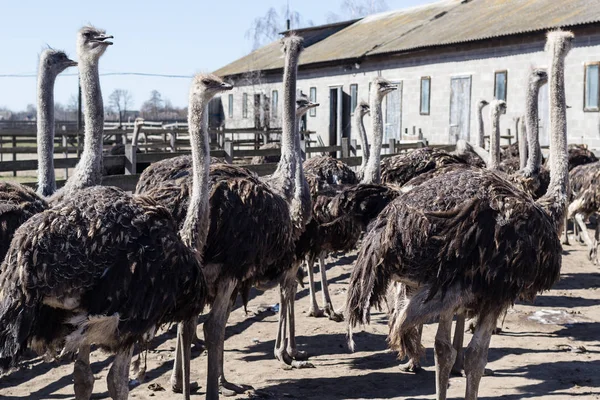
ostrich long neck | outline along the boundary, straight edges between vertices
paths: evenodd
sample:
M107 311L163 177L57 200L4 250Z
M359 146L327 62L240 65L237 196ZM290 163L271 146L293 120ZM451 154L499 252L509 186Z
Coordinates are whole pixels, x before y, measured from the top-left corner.
M295 180L294 196L292 202L292 220L297 222L299 228L303 228L309 221L311 216L311 204L310 189L307 181L305 177L302 164L303 160L300 142L299 123L296 123L296 132L294 140L297 151L297 155L295 175L294 182ZM299 122L301 116L298 116L298 122Z
M80 64L80 77L84 107L84 121L85 125L84 144L82 155L74 174L69 180L64 188L67 190L76 190L100 184L102 175L102 155L104 112L102 96L100 85L98 65L97 61L82 61Z
M361 164L359 168L359 172L363 177L364 181L364 172L368 161L370 156L369 144L364 123L364 114L359 112L355 112L355 125L358 130L358 135L360 139L362 152Z
M500 118L500 110L496 107L492 107L490 115L492 123L492 127L490 141L489 163L487 164L487 168L491 170L497 170L499 166L500 156Z
M485 146L485 132L483 116L483 111L484 105L480 104L478 108L478 116L477 114L478 122L478 132L477 141L476 145L484 150Z
M529 84L526 102L526 112L525 119L528 143L528 156L526 169L529 174L536 174L539 172L541 164L541 156L539 140L538 113L538 97L541 86L537 84Z
M550 183L546 194L539 201L552 216L556 225L560 227L562 223L567 200L569 180L567 142L566 103L564 81L564 71L566 52L555 45L551 47L553 52L548 81L549 87L550 123Z
M515 121L515 130L518 142L519 151L519 155L520 169L525 168L527 161L527 157L528 149L527 151L528 142L526 132L521 128L520 123L521 119L519 116Z
M40 62L38 77L38 98L37 121L38 171L38 193L43 196L51 196L56 190L56 186L54 164L53 160L55 129L54 108L54 87L56 76L45 68Z
M271 179L274 185L286 198L291 203L294 193L294 186L295 174L297 166L295 143L296 126L296 81L298 65L299 52L293 49L287 49L285 56L285 63L283 79L284 91L282 122L281 157L276 170Z
M371 95L371 105L370 105L372 121L372 146L371 153L367 162L362 183L380 183L380 158L382 146L383 134L382 98L377 95L375 91ZM377 84L372 86L376 88Z
M209 178L210 150L208 134L208 114L207 110L208 102L203 95L198 99L195 95L190 95L188 115L188 121L192 156L193 176L193 183L191 196L184 223L179 234L182 239L187 246L196 250L201 254L207 239L209 220Z

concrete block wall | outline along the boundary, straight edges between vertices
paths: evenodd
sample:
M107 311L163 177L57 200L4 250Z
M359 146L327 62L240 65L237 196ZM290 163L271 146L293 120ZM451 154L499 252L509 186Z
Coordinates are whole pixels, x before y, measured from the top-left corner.
M402 129L415 127L421 129L430 143L443 144L449 143L450 87L452 77L471 76L470 138L474 139L477 132L476 112L479 99L493 100L495 71L504 70L508 71L507 98L507 114L501 119L501 130L504 135L509 127L514 136L514 118L523 114L525 105L526 84L531 67L548 66L548 60L544 50L544 39L539 37L535 40L512 40L511 44L496 46L484 46L480 44L472 49L462 47L460 51L450 46L411 55L393 56L376 62L366 61L357 69L353 66L324 67L316 69L300 69L297 88L308 94L311 87L317 87L317 101L322 104L317 110L316 116L307 118L308 129L317 131L325 144L329 145L329 87L341 85L344 92L350 94L350 84L357 84L359 99L367 100L369 83L378 74L392 81L401 81L403 85L402 102ZM583 36L577 36L573 49L566 60L566 89L568 112L569 143L585 143L594 148L600 148L600 112L583 112L584 66L586 62L600 61L600 32ZM227 128L253 127L253 91L262 90L270 99L272 90L279 90L279 117L283 101L283 91L280 77L275 76L264 80L260 88L248 86L239 86L234 89L234 118L230 119L227 112L228 102L227 95L223 100ZM420 115L420 81L423 76L431 76L431 96L430 115ZM547 112L541 110L542 142L547 143ZM248 118L242 118L242 95L245 91L249 94ZM490 131L489 107L484 110L486 134ZM370 119L366 116L366 127L370 131ZM384 116L386 105L384 100Z

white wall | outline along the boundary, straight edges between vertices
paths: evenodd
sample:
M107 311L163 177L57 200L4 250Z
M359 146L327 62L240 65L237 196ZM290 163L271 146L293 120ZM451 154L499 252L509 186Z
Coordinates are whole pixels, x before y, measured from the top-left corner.
M508 70L507 103L507 115L502 117L501 126L503 135L509 127L514 132L513 118L524 114L526 86L530 67L548 66L547 55L543 52L544 40L540 38L496 47L478 45L477 49L457 51L448 46L438 50L399 56L391 56L387 60L363 63L358 70L350 67L332 67L300 71L297 87L308 94L310 87L317 87L317 101L321 103L316 117L308 117L308 129L317 131L327 146L329 135L329 87L339 85L349 94L351 84L358 84L359 99L367 100L369 81L379 74L390 80L403 82L402 106L403 104L402 126L411 132L413 126L422 129L426 138L432 143L449 143L450 82L452 77L468 75L472 77L471 113L470 136L474 140L477 130L476 114L478 99L492 100L494 93L494 73L498 70ZM568 112L569 143L586 143L593 148L600 148L600 112L583 112L584 64L591 61L600 61L600 28L597 34L578 36L566 62L566 88ZM234 119L229 119L227 113L227 96L223 101L227 127L253 127L253 117L251 87L235 87L234 92ZM428 116L420 115L420 80L422 76L431 76L431 110ZM271 90L279 89L279 105L281 109L283 92L278 76L266 80L262 88L270 96ZM249 110L247 119L242 119L242 92L249 92ZM485 111L486 133L489 133L488 106ZM370 130L370 121L367 116L366 125Z

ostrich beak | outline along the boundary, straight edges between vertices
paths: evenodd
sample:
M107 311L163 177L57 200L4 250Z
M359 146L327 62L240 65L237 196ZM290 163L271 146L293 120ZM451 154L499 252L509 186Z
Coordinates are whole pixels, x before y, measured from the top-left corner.
M233 85L223 82L221 85L221 89L225 91L231 90L233 89Z
M95 42L107 45L111 45L114 43L105 39L114 39L114 36L110 35L100 35L102 36L98 36L93 39L92 42Z
M70 60L68 60L68 64L70 67L74 67L78 66L78 62L73 60L68 59Z

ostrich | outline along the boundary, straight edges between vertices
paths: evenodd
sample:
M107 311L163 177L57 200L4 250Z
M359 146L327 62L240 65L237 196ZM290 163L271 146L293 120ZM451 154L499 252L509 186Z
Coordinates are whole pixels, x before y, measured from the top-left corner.
M478 133L476 145L480 148L485 148L485 132L483 116L483 109L490 103L482 98L478 103L478 111L477 115L478 127Z
M108 46L113 44L106 39L112 39L114 36L109 36L103 31L91 26L86 26L79 30L77 37L77 52L79 59L79 73L85 112L84 117L85 126L84 137L84 147L81 158L76 167L74 173L68 180L64 187L57 191L50 197L50 201L55 204L68 198L81 189L101 184L103 166L102 161L104 110L99 75L99 60L106 50Z
M48 208L48 204L45 197L52 194L56 188L53 162L54 142L54 86L56 77L69 67L78 65L75 61L70 60L64 52L52 49L46 49L40 54L37 85L37 105L37 123L38 157L39 161L38 172L38 189L37 193L27 186L5 181L0 181L0 259L4 259L15 231L21 225L32 216Z
M103 151L103 156L121 156L125 155L125 149L126 147L124 143L116 143L111 146L108 150ZM138 127L142 127L144 123L144 118L136 118L134 122L135 127L132 138L131 145L137 147L139 135ZM122 175L126 172L124 166L114 166L110 167L104 166L103 175ZM151 163L137 163L136 166L137 170L140 172L146 169ZM136 153L141 153L140 149L136 147ZM191 157L190 159L190 169L191 167Z
M361 152L362 150L361 164L356 174L358 182L363 179L364 173L370 154L369 143L364 123L364 116L370 113L370 105L364 101L360 101L355 111L355 120L354 124L355 128L358 132L359 137L361 142Z
M58 75L69 67L73 66L77 66L77 62L70 60L64 52L51 49L45 49L40 56L38 76L38 88L37 129L38 133L37 138L37 142L39 158L38 173L38 195L46 197L52 195L56 190L55 172L53 159L54 147L55 126L54 107L54 89L55 81Z
M89 345L94 344L117 354L107 377L109 394L114 399L126 399L128 395L128 371L133 345L152 336L158 326L170 322L193 321L203 307L207 291L200 261L208 230L208 195L209 144L207 122L207 105L213 96L233 87L212 75L198 75L193 79L189 100L189 121L193 163L193 178L192 191L184 223L179 230L167 210L146 196L130 195L117 188L97 186L81 190L54 207L33 217L17 231L3 266L0 282L4 290L0 299L0 362L3 370L14 365L29 341L39 349L50 348L64 336L64 352L80 349L74 372L76 399L88 399L92 392L94 379L89 366ZM189 399L189 351L183 351L183 367L185 379L184 394ZM52 307L57 317L48 324L48 317L40 313L42 306ZM182 334L179 340L187 343L191 336Z
M316 170L307 165L312 159L304 163L313 199L312 220L297 245L296 255L306 259L309 281L310 305L308 316L321 317L326 313L330 319L339 322L343 320L343 315L336 313L332 304L327 281L325 257L328 252L348 250L354 248L361 234L368 222L376 213L369 218L356 218L360 205L369 208L368 213L373 213L372 207L380 211L391 199L394 192L385 187L370 186L347 190L345 186L333 188L328 185L330 181L323 179L322 169ZM378 77L373 80L371 87L371 105L364 103L359 104L355 112L355 124L359 130L363 149L368 149L363 154L363 167L360 168L361 184L380 183L380 155L382 146L383 132L381 103L386 95L397 88L384 78ZM324 312L320 309L317 303L313 268L316 258L319 258ZM363 119L367 112L372 113L372 140L374 146L370 149L363 123ZM337 161L329 156L320 158Z
M400 309L395 312L389 337L390 345L402 355L416 356L422 352L421 345L413 340L416 327L426 321L440 317L435 342L437 399L445 399L450 371L456 354L450 339L452 317L458 311L466 311L476 316L478 321L474 336L465 352L465 369L467 380L465 400L476 399L480 380L485 366L490 339L498 316L518 299L532 300L538 292L550 289L559 278L562 252L558 236L563 220L568 189L568 173L566 135L566 106L564 92L564 62L574 36L571 32L553 31L548 34L547 51L552 57L549 75L551 120L551 182L546 195L536 201L493 172L482 170L449 166L446 173L432 178L414 190L400 196L389 205L372 224L363 244L351 278L347 306L350 343L353 347L351 329L359 323L369 323L369 306L381 304L390 279L395 279L420 286L414 296Z
M296 186L302 165L299 159L295 130L296 80L298 60L302 49L303 38L293 35L282 40L285 56L284 79L284 108L281 158L276 171L271 177L263 181L245 169L232 166L215 165L211 166L210 215L210 226L203 257L205 274L209 287L208 298L211 309L208 319L203 325L208 353L207 400L218 399L220 389L226 396L244 392L244 388L226 381L223 369L223 352L225 328L236 289L248 285L265 286L273 283L277 284L291 276L294 280L296 271L291 269L294 250L293 243L300 235L310 216L310 199L307 188L302 199L295 199ZM182 194L185 178L180 181L164 182L153 188L143 185L137 188L158 201L174 196L186 202L186 196ZM179 349L171 378L172 389L178 392L181 388L181 351ZM179 328L180 330L194 332L195 322ZM172 210L178 206L171 201L166 201L166 206ZM178 349L186 345L178 341Z
M571 170L577 166L591 163L599 161L593 152L590 151L587 147L583 145L571 144L569 147L569 170Z

